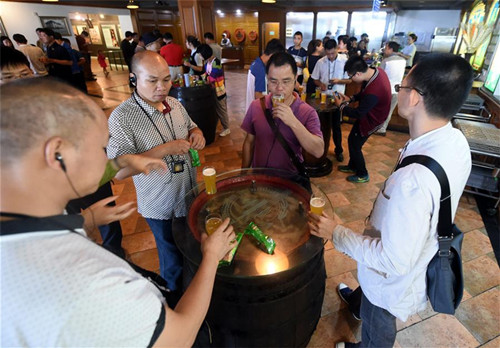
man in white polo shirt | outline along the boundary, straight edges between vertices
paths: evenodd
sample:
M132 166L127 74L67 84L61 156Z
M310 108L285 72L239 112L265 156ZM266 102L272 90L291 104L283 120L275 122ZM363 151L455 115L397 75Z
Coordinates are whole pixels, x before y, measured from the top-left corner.
M345 55L338 55L337 46L337 42L333 39L329 39L324 46L326 55L318 61L310 77L314 80L316 86L320 87L322 92L325 92L329 95L333 95L334 91L344 94L345 92L345 85L351 82L344 70L344 68L347 58ZM332 119L332 135L335 148L335 154L338 161L341 162L344 160L342 144L342 137L340 123L340 112L337 110L333 112Z

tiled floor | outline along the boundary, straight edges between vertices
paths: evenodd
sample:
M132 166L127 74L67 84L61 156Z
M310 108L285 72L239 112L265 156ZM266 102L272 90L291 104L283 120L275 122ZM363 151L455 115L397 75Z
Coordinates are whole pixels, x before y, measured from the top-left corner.
M429 307L424 311L414 315L405 323L398 322L397 347L500 347L500 271L473 197L466 193L461 199L455 222L464 233L463 256L465 280L465 292L463 301L455 316L437 314ZM369 212L380 185L390 173L396 161L399 148L409 139L407 134L388 131L386 137L371 136L363 148L371 181L365 184L351 184L344 179L346 175L335 170L329 176L313 180L328 196L334 208L337 219L354 230L361 232L364 227L364 220ZM351 317L345 305L339 298L335 290L338 283L343 282L352 287L357 287L356 262L335 250L329 242L326 247L325 256L327 271L326 291L321 319L308 347L333 347L338 340L359 340L361 324ZM246 71L229 70L226 74L231 135L223 138L218 137L215 142L200 152L201 162L213 165L219 173L240 167L242 144L245 136L239 126L244 116ZM124 248L132 261L148 269L157 271L159 267L154 238L143 218L136 214L122 222ZM92 97L105 111L107 115L122 101L130 95L126 72L112 71L107 79L99 72L97 82L89 83L90 93L100 97ZM127 202L136 199L132 179L115 182L114 192L120 195L118 202ZM345 149L347 149L347 137L351 124L342 124ZM329 156L336 167L331 145ZM93 62L94 73L100 71L98 65Z

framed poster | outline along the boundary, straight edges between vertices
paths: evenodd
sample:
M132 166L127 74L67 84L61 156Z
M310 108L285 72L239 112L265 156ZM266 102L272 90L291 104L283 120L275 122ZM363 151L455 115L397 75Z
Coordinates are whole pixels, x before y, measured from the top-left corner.
M91 41L92 44L103 45L102 40L99 28L99 25L95 24L93 28L89 28L88 32L89 32L90 37Z
M47 17L39 16L43 28L49 28L56 32L58 32L63 36L70 36L71 34L69 25L66 17Z
M101 27L103 34L105 44L107 48L119 48L120 46L118 39L118 35L116 27L114 24L102 24Z
M8 36L8 35L5 28L2 20L0 16L0 36Z

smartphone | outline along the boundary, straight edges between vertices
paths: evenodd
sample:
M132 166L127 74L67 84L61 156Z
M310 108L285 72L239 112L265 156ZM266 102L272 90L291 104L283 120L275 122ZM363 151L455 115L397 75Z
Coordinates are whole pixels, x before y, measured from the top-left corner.
M336 91L334 91L335 96L338 98L340 98L340 94Z

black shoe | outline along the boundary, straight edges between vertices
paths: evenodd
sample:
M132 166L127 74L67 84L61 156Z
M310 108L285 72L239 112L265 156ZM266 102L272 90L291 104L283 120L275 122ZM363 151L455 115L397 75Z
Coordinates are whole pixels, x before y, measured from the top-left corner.
M342 162L344 161L344 157L342 153L338 153L340 154L336 154L336 158L338 162Z
M349 298L353 292L354 291L350 288L344 283L340 283L337 287L337 291L339 295L339 296L345 303L349 305ZM360 321L361 319L359 313L355 313L351 312L351 313L356 320Z

